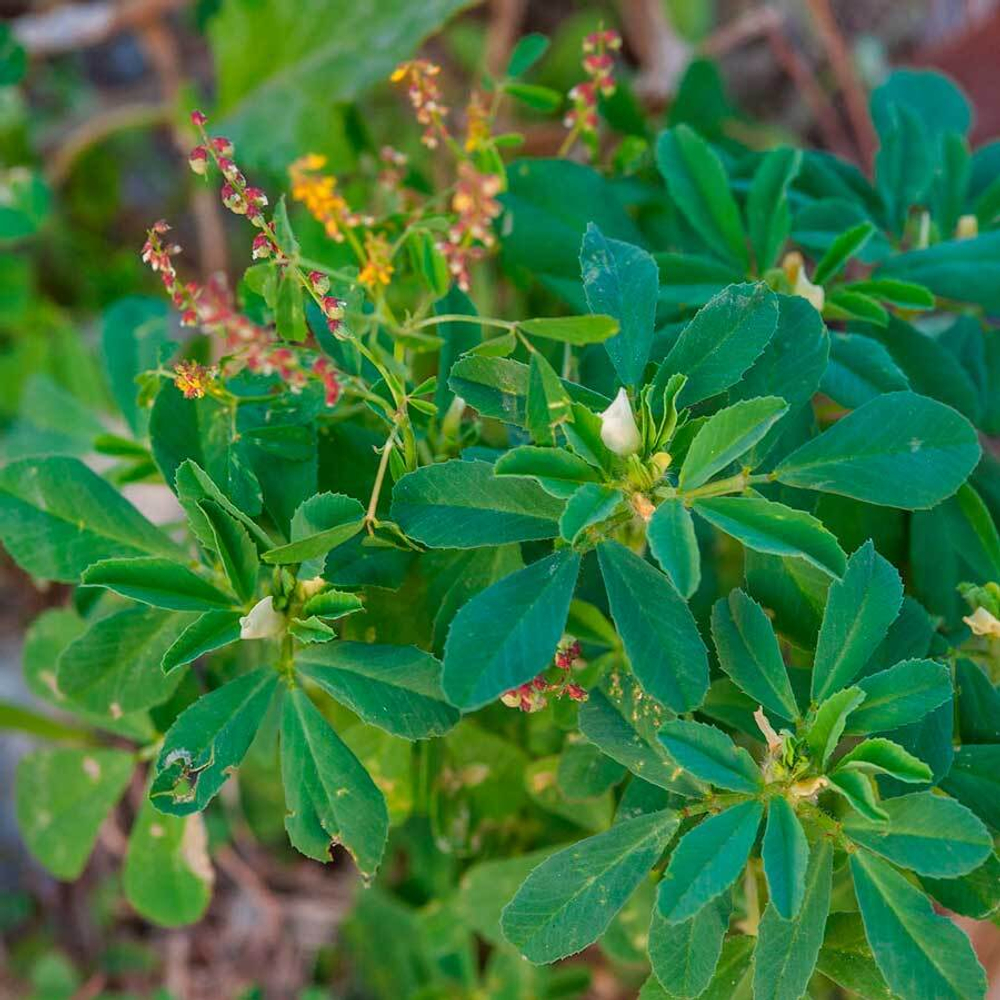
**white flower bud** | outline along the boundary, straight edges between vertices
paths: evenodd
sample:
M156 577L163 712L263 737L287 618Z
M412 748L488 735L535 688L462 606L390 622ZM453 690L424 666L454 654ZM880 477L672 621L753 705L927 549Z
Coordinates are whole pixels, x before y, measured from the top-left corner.
M622 387L611 404L601 415L602 424L600 434L602 442L611 451L619 456L626 457L637 452L641 443L640 436L626 391Z
M254 639L274 638L283 634L285 627L285 617L274 609L272 595L261 600L250 610L249 614L240 618L241 633L240 637L247 640Z
M963 621L969 626L974 635L1000 638L1000 620L984 607L979 606L972 615L964 617Z

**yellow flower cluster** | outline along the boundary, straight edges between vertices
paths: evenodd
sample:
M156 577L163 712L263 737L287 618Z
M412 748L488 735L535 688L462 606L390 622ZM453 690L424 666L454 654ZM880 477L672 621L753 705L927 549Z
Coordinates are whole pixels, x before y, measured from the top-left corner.
M316 154L308 154L293 162L288 168L291 181L291 191L293 199L303 204L312 216L323 225L327 235L338 243L345 239L344 231L362 224L367 220L351 210L346 200L337 190L336 177L320 173L326 164L326 157Z

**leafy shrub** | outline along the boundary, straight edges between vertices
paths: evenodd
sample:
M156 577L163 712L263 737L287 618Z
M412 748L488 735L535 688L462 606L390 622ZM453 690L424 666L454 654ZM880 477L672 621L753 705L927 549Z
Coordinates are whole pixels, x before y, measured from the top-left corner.
M600 168L565 158L503 160L519 137L492 133L501 100L554 111L563 96L522 79L546 49L536 35L517 46L507 75L469 103L467 135L456 137L434 65L418 59L396 69L446 180L430 189L395 150L346 194L314 155L291 165L291 195L303 216L248 182L235 145L197 111L191 165L253 229L252 262L237 289L188 283L162 221L142 250L193 337L180 346L159 300L126 299L106 314L103 344L119 430L93 416L0 470L0 534L11 557L35 578L74 585L71 606L42 613L27 635L24 670L33 694L76 721L23 714L18 724L61 743L26 755L18 771L17 814L28 849L58 878L75 879L137 767L148 790L131 830L122 876L127 899L144 918L170 927L199 919L212 893L211 840L228 836L216 795L239 773L244 814L274 850L273 790L280 781L289 843L321 863L341 844L369 882L347 931L363 968L375 934L390 921L434 988L580 991L579 969L535 970L595 943L650 997L745 996L798 1000L817 974L864 997L967 998L985 994L985 976L964 934L932 904L981 919L1000 905L997 798L1000 478L979 440L996 431L998 240L993 150L969 154L965 99L939 75L897 72L872 97L881 144L873 182L829 154L783 148L760 154L676 120L662 133L623 112L613 70L614 32L588 38L585 81L570 94L567 146L601 161L598 109L628 133ZM515 301L547 309L480 316L469 294L496 245ZM295 76L222 96L239 137L253 100L292 101L289 115L308 115ZM180 523L154 526L120 491L133 482L165 483L175 494ZM394 897L386 850L407 860L411 907ZM492 949L482 975L471 957L474 933ZM107 458L100 475L80 459L95 449ZM385 994L411 992L397 969Z

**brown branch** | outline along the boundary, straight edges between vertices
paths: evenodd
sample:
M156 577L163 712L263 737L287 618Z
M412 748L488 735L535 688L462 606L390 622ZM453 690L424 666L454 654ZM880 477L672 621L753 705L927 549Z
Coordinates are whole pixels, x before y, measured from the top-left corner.
M843 156L852 156L855 148L832 102L823 89L811 68L789 37L784 16L776 7L765 5L748 12L712 33L701 46L702 54L715 58L758 38L765 38L779 67L791 78L815 118L826 148Z
M485 61L488 71L495 76L502 73L521 29L528 0L493 0L487 33Z
M97 45L121 31L135 29L170 12L187 6L190 0L133 0L129 2L72 3L60 5L36 14L27 14L12 20L11 25L15 37L31 56L47 56Z
M621 0L619 7L623 33L642 70L635 87L639 94L661 105L675 92L677 83L690 61L691 49L676 33L660 0Z
M867 95L855 68L852 57L844 38L838 27L828 0L807 0L815 27L843 95L848 117L863 167L870 171L873 163L877 140L868 109Z

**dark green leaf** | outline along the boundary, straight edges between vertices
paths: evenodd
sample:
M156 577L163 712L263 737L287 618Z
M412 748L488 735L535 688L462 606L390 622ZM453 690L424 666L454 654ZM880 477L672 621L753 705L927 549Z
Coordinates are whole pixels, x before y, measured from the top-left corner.
M900 996L917 1000L966 1000L986 994L986 978L964 933L946 917L934 913L930 901L887 863L862 850L852 854L850 860L855 889L867 936L877 964L891 989Z
M849 716L845 732L850 735L889 731L918 721L952 697L951 675L946 665L929 660L905 660L886 670L861 678L857 685L866 695L865 701Z
M617 542L603 542L598 547L599 560L612 613L634 673L647 693L675 711L688 711L700 705L708 686L708 667L706 651L691 613L683 599L665 575Z
M452 623L445 648L442 684L449 701L466 711L481 707L511 688L528 681L549 666L564 629L579 570L579 557L568 550L563 550L503 578L477 594L459 610Z
M592 223L587 227L582 244L580 260L584 290L591 312L606 313L618 320L619 330L613 338L605 341L605 347L622 384L640 385L652 343L658 288L658 269L652 257L639 247L606 238L597 226Z
M536 963L551 962L580 951L599 937L639 884L667 845L679 824L676 814L668 810L621 822L605 832L555 853L534 870L504 910L501 924L504 936L529 960Z
M761 852L770 897L769 903L782 920L790 921L798 915L803 902L807 886L807 870L810 855L809 846L800 822L787 799L779 795L769 799L767 821Z
M484 462L453 460L442 464L423 467L399 480L394 488L391 516L410 536L431 547L466 548L555 537L558 533L558 520L564 506L530 479L494 475L492 466Z
M678 719L663 723L659 731L659 738L671 756L697 779L721 788L753 794L761 789L763 782L761 772L746 749L736 746L728 736L712 725Z
M830 576L838 577L843 574L847 560L835 536L824 527L821 521L806 512L758 497L726 496L693 500L693 510L714 526L735 538L748 548L773 555L799 557Z
M833 853L829 840L823 839L814 846L804 878L804 890L801 907L795 919L784 919L773 904L773 899L766 908L760 924L754 967L754 1000L797 1000L807 994L807 987L816 965L830 908ZM774 799L772 805L782 799Z
M708 818L686 834L674 850L668 867L660 884L657 903L660 914L670 923L681 923L700 912L705 906L731 886L741 873L754 843L763 813L763 806L758 801L747 801Z
M331 861L331 847L339 842L350 852L362 875L370 877L377 870L383 855L388 829L388 817L384 798L366 771L303 691L298 687L286 693L281 725L281 767L287 810L285 825L292 844L307 857L326 862Z
M287 544L268 550L263 557L266 562L278 564L298 563L324 556L332 549L354 536L362 528L364 513L362 505L352 497L328 492L315 495L302 503L296 510L291 523L291 541Z
M747 219L758 274L762 274L774 264L788 237L791 227L791 219L787 194L788 189L800 169L802 155L800 151L785 147L777 147L769 152L762 158L753 178L747 200Z
M81 581L84 586L103 587L136 601L156 607L180 611L206 611L232 608L237 603L233 597L224 593L180 563L158 557L142 557L105 559L95 563L83 573Z
M814 758L824 768L842 736L848 716L864 700L865 694L859 687L851 687L836 692L820 704L805 736L806 742Z
M199 506L211 529L214 541L213 550L217 552L233 590L244 603L250 601L254 595L257 583L258 567L257 549L247 531L239 521L233 518L214 500L206 499L200 502Z
M163 813L185 815L203 810L243 760L271 702L278 680L278 673L269 666L241 676L200 698L179 715L165 735L162 748L157 759L149 794L157 809Z
M304 675L315 682L336 700L344 704L366 721L395 735L410 739L420 739L444 734L459 721L459 713L444 701L440 685L441 666L434 657L412 646L395 646L341 641L334 644L304 650L296 656L296 667Z
M680 498L668 498L658 505L647 526L647 538L650 550L674 586L682 596L689 599L698 588L701 577L701 559L692 517Z
M733 590L728 597L719 600L713 608L711 623L713 637L722 669L754 700L787 720L798 719L799 711L772 625L760 605L740 590Z

